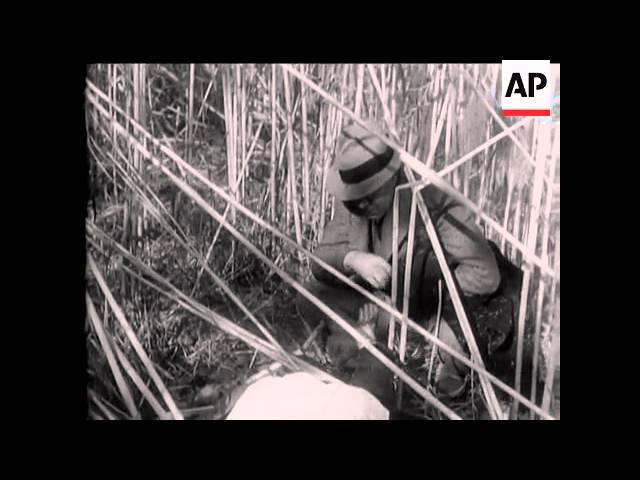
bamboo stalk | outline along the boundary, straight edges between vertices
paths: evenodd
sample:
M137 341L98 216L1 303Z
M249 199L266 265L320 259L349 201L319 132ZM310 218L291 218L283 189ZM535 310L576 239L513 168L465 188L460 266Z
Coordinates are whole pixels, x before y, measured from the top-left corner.
M497 162L496 151L495 149L490 155L487 151L487 156L489 157L490 165L490 174L489 179L488 192L487 196L491 195L495 192L496 176L496 164ZM489 118L487 126L487 138L489 139L491 136L491 130L492 120Z
M469 189L470 171L471 169L469 163L466 163L462 168L463 173L462 176L463 183L462 188L462 193L464 197L469 198Z
M543 410L547 411L551 415L550 405L553 392L553 387L556 368L559 355L559 348L560 337L559 339L557 313L554 319L554 327L552 330L551 357L549 366L546 373L543 397L542 406Z
M397 304L398 288L398 248L399 226L399 189L396 187L393 199L393 215L392 220L393 224L392 233L392 269L391 296L392 304L395 308ZM393 350L395 339L395 319L391 317L389 325L388 338L387 346L391 350Z
M238 105L239 77L239 65L235 64L235 68L231 68L229 72L231 89L231 106L232 132L231 139L233 150L233 154L232 158L233 162L234 176L233 185L238 175L237 171L239 156L239 133L238 129L239 119ZM235 189L234 194L236 199L240 201L239 191Z
M133 64L131 71L133 78L133 96L132 100L133 116L134 120L141 123L140 112L140 92L141 88L140 83L140 64ZM130 210L131 229L138 238L142 237L140 218L137 206L131 199ZM140 172L141 164L138 152L134 150L133 157L133 169Z
M483 173L479 173L480 177L479 197L478 202L479 207L484 211L486 203L486 193L487 175ZM491 181L492 171L488 157L486 149L481 158L482 168L481 172L489 172L489 181ZM489 140L491 136L490 128L485 128L486 137L485 141Z
M433 76L433 80L430 86L431 90L432 110L436 110L433 107L437 100L439 95L440 79L442 74L441 70L440 65L434 65ZM434 120L435 122L435 117Z
M96 264L91 255L92 254L88 254L87 258L89 266L95 278L106 297L115 315L130 341L134 349L147 369L150 375L160 392L168 407L175 419L183 419L181 414L156 371L154 367L132 329L126 320L124 314L115 300Z
M228 160L231 164L233 171L233 180L228 181L230 189L235 184L238 177L238 124L238 89L237 76L234 75L234 70L230 64L228 71L230 90L230 95L231 125L229 141L232 153ZM231 243L231 250L229 258L229 263L231 266L231 274L233 277L235 270L235 254L236 244L234 240ZM232 192L235 199L239 200L239 190L235 188ZM235 213L232 209L232 217L235 221ZM236 64L236 68L240 67Z
M304 219L305 223L311 223L310 194L310 163L308 143L307 110L307 103L306 98L305 85L301 83L301 94L300 92L301 100L302 130L303 169L303 190L304 212Z
M518 192L518 197L515 209L514 220L514 230L513 234L516 239L520 242L520 228L522 217L522 202L524 193L522 187ZM517 248L516 250L512 244L512 254L514 261L519 262Z
M364 64L362 63L358 65L358 71L356 87L356 102L355 106L353 110L357 116L360 116L360 112L362 111L362 93L364 82Z
M539 142L540 128L540 122L533 122L532 126L533 125L531 141L530 154L532 158L537 160L537 150ZM545 174L544 169L543 171L543 177Z
M277 220L276 213L276 144L276 133L277 129L276 118L276 111L275 107L276 103L276 65L272 65L271 88L271 165L270 178L271 222L275 225Z
M408 318L409 314L409 307L411 284L411 277L413 261L413 254L415 237L416 215L416 191L413 191L410 211L408 237L407 250L405 262L405 269L403 283L403 316ZM404 365L406 350L407 324L404 321L401 326L399 352L400 360Z
M133 64L131 67L132 81L133 87L132 110L132 116L136 121L140 121L139 106L139 91L140 87L139 82L139 64ZM140 165L138 152L134 152L133 159L133 165L134 169L138 170Z
M397 66L392 64L391 69L391 84L390 88L391 108L391 121L393 125L396 125L396 93L397 71Z
M387 92L386 71L386 66L385 64L381 64L379 65L380 71L380 83L382 98L387 99Z
M436 151L442 131L444 124L445 113L448 111L448 104L450 100L451 96L451 89L447 89L438 120L434 131L432 131L431 143L428 155L426 161L426 163L429 168L433 168L433 165Z
M319 118L318 132L319 138L319 154L321 174L320 181L320 208L319 213L318 240L322 239L325 225L327 200L326 189L327 168L328 168L326 159L327 157L325 144L326 126L325 116L321 114L323 111L321 105L319 108L320 113Z
M559 335L560 320L559 316L560 312L559 298L556 299L556 281L552 285L552 293L550 297L555 304L555 308L552 314L551 335L551 345L549 362L546 371L542 405L542 410L550 412L549 410L553 388L556 365L559 359L560 340ZM560 269L560 239L558 234L556 239L554 261L556 270Z
M286 185L285 214L285 222L284 227L286 231L289 231L290 226L294 200L293 201L292 191L293 187L291 179L291 169L289 163L291 157L287 156L286 175L284 178ZM285 139L283 145L287 150L288 154L288 145L289 147L288 139ZM296 232L295 225L294 226L294 232ZM283 157L281 155L280 159L281 161Z
M440 85L441 90L444 90L448 77L449 64L444 64L442 68L441 84Z
M235 142L234 129L235 118L232 103L232 92L230 82L230 73L227 68L223 73L223 90L224 112L225 126L226 134L228 185L232 194L237 199L234 186L236 183L236 169L235 150L234 146ZM230 214L231 223L235 223L235 209L232 207Z
M428 168L433 168L432 163L429 163L429 158L431 155L432 147L436 133L435 131L437 126L437 106L438 100L435 100L431 105L429 121L428 126L428 141L425 141L423 151L427 150L425 162Z
M210 93L214 84L213 78L212 80L210 80L206 89L199 108L196 118L199 120L203 113L205 108L210 109L208 110L213 110L213 113L217 113L220 117L222 115L218 112L212 107L208 105L207 101ZM194 130L194 136L197 131L198 124L196 124L196 128Z
M453 113L453 122L451 126L451 156L456 157L459 155L459 147L458 124L458 117L459 119L458 111L459 99L460 93L456 92L456 94L454 97L455 101L452 105Z
M386 94L383 90L377 78L374 70L371 64L367 64L370 79L377 93L383 108L383 115L386 123L391 133L394 137L398 136L394 126L392 122L391 116L386 106L387 99Z
M409 116L409 120L404 123L409 125L404 129L405 133L405 138L404 149L414 154L415 154L414 135L414 127L413 129L415 123L414 118L415 116L412 112Z
M109 97L109 119L115 119L115 112L113 107L117 104L117 69L114 64L112 67L112 83L113 87L111 92L109 92L113 95ZM116 138L115 127L112 126L116 123L112 121L111 138L112 150L115 151L117 145ZM119 202L118 196L117 181L117 177L114 170L113 178L114 190L114 198L117 205Z
M141 72L142 77L141 82L143 89L147 94L148 102L143 102L141 114L142 120L141 124L146 127L148 125L153 130L153 118L148 111L152 108L151 97L151 86L147 79L148 74L147 69L148 65L144 63ZM145 237L149 227L148 211L144 205L142 207L142 236ZM140 174L144 180L145 184L149 184L149 172L144 167ZM147 148L147 137L143 135L143 145ZM149 247L149 242L145 242L148 249Z
M518 332L516 348L516 359L515 382L515 387L516 391L521 392L521 380L523 349L523 343L525 323L527 308L527 304L531 272L529 268L525 267L524 270L522 288L521 286L520 300L518 318ZM511 412L513 417L517 420L518 402L514 401Z
M544 281L540 277L538 288L537 300L536 321L534 340L533 362L532 369L531 398L532 402L536 402L537 379L541 328L543 301L544 299ZM541 258L547 258L548 252L548 246L550 226L550 218L553 193L552 189L547 188L544 217L544 224L542 240L542 247ZM552 154L550 164L550 171L554 173L556 164L556 156ZM555 141L557 141L557 135L554 139L554 146L550 149L555 151ZM555 299L550 297L551 303ZM556 282L552 280L552 285Z
M403 283L403 316L406 320L409 316L409 307L411 283L411 278L413 259L413 254L415 235L416 203L416 199L415 192L412 192L412 198L408 231L408 240ZM399 346L399 358L401 363L405 364L407 333L407 323L405 321L401 323ZM403 385L401 381L398 388L397 403L397 408L401 411L402 404ZM397 238L396 240L396 249L397 247Z
M452 131L452 125L455 121L455 103L456 105L455 94L454 97L449 103L448 108L448 112L446 120L445 141L445 165L448 165L449 163L451 153Z
M189 66L189 78L188 97L187 120L187 127L185 135L186 145L186 159L190 164L192 152L192 140L193 118L194 91L195 71L195 64L191 63Z
M246 106L246 75L244 75L244 71L240 65L236 65L236 72L238 81L240 85L240 157L244 162L246 157L246 126L247 121ZM240 176L241 180L241 199L245 199L245 185L244 174L241 172Z
M533 207L530 214L529 228L527 238L527 249L529 253L535 255L541 201L543 184L543 177L545 165L544 156L537 152L537 161L534 176L533 199ZM517 343L516 371L515 376L515 389L520 393L521 383L524 329L529 287L530 268L526 268L525 272L520 301L519 324ZM518 407L518 401L516 400L513 405L513 412L517 415Z
M513 196L514 192L513 183L513 176L510 170L507 174L507 197L505 205L504 215L503 220L503 226L505 230L508 230L508 226L510 210ZM506 240L505 236L501 236L501 251L505 252L505 244Z
M108 341L101 322L96 312L95 307L87 292L86 297L87 314L90 320L93 325L110 368L123 401L127 409L132 417L139 419L140 415L136 407L130 390L123 377Z
M434 333L435 337L439 337L441 317L442 303L442 281L438 279L438 303L436 317L436 323ZM427 381L427 385L431 386L431 381L434 363L437 352L437 345L432 345L429 365L428 370Z
M328 192L326 188L326 182L329 168L331 164L332 147L327 147L330 145L335 145L335 135L337 120L337 110L329 107L327 109L327 120L325 126L325 133L326 135L324 143L325 151L323 179L323 192L322 203L321 201L323 215L321 218L321 232L323 231L325 224L325 215L326 209L329 204L329 199ZM332 204L330 219L333 219L334 209L334 205Z
M344 104L347 97L347 76L350 66L344 63L342 70L342 82L340 88L340 103ZM334 129L333 133L332 133L334 141L338 138L342 125L343 119L341 110L335 110L335 123L333 127Z
M418 78L424 80L425 84L423 86L423 98L428 100L427 96L429 92L432 88L432 84L431 86L429 82L433 82L434 78L435 72L436 67L434 63L429 63L427 66L427 73L426 78ZM420 77L419 73L417 77ZM417 87L420 88L422 87Z
M298 211L298 197L296 185L296 173L294 149L293 136L293 120L291 108L291 91L289 88L289 77L286 73L283 75L284 85L284 96L287 109L287 152L289 160L288 171L289 184L291 199L293 210L293 218L298 244L302 245L302 230L300 224L300 215ZM302 257L300 261L302 264Z

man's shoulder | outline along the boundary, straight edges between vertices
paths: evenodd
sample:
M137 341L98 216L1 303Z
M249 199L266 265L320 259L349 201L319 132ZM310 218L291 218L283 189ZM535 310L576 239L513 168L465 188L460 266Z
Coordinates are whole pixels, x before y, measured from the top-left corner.
M454 201L450 196L434 185L431 184L421 189L421 193L428 206L435 206L439 204L450 203ZM399 178L398 187L407 186L410 182L406 175L402 172ZM403 188L399 190L401 198L410 198L411 192L411 188Z
M430 212L437 213L441 213L450 208L460 205L455 199L434 185L429 185L421 190L421 195L426 204L426 205ZM410 202L411 190L408 188L401 191L401 196L405 197Z

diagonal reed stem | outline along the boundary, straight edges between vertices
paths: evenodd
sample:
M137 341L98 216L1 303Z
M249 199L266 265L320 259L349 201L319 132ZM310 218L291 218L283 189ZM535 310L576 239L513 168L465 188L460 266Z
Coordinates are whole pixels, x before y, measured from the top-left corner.
M114 314L142 362L147 369L149 374L156 385L169 409L175 419L182 420L183 417L155 369L153 365L126 319L123 312L116 301L108 287L91 254L88 254L87 259L90 269L104 294L112 309Z
M123 377L115 358L101 321L98 316L92 301L87 292L85 295L86 300L87 312L90 320L93 325L104 353L106 357L111 370L125 405L130 414L134 418L139 419L140 415L136 407L132 396L128 386Z

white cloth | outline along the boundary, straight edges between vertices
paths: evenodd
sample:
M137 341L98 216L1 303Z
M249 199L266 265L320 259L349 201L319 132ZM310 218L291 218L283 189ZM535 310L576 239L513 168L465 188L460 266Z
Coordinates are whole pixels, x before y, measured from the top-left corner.
M333 383L325 383L308 373L298 372L279 377L265 377L248 386L236 403L227 417L227 420L389 420L389 412L374 396L364 389L339 382Z

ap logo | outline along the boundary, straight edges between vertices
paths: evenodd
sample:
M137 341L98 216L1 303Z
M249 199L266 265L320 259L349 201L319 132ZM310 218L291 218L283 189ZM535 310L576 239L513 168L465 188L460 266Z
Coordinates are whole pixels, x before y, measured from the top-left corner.
M551 116L552 85L550 83L551 73L550 60L503 60L502 65L502 88L501 103L503 116Z

